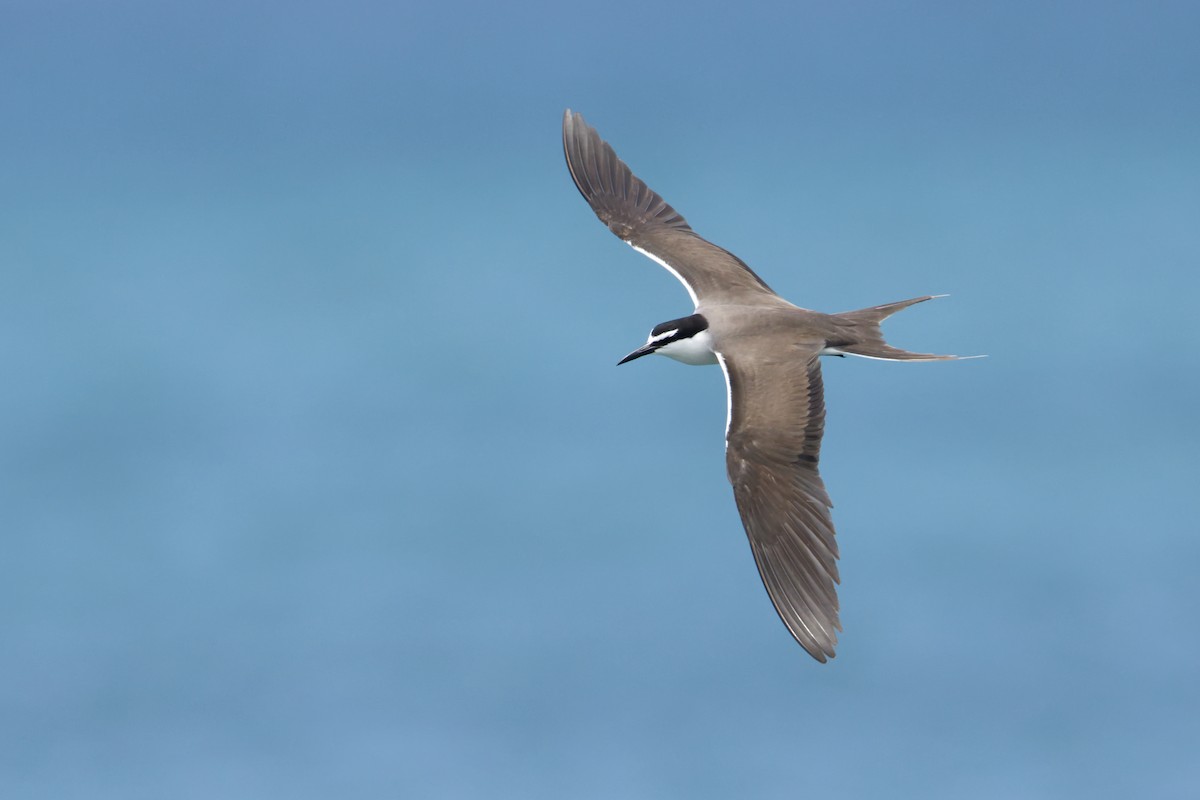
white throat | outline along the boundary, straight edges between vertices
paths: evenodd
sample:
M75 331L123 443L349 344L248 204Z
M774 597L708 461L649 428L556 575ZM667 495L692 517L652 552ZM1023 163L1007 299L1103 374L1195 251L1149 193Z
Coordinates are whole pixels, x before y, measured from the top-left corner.
M706 365L718 363L716 355L714 351L712 337L707 329L689 338L671 342L657 349L654 353L665 356L689 365Z

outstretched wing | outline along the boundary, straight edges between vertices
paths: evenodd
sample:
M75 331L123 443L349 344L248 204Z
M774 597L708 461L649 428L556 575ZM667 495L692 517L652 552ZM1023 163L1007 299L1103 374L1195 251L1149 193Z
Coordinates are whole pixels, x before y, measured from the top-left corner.
M748 293L756 296L755 302L784 304L756 274L737 257L698 236L679 213L632 173L628 166L618 158L614 151L580 115L567 110L563 122L563 142L567 164L575 184L596 214L618 237L663 266L683 283L695 304L729 302Z
M780 341L757 341L754 353L728 352L718 354L729 390L729 419L726 439L728 476L759 572L778 614L797 641L819 662L833 657L840 627L836 589L838 548L830 512L832 505L817 468L825 415L818 343L798 344L780 337Z

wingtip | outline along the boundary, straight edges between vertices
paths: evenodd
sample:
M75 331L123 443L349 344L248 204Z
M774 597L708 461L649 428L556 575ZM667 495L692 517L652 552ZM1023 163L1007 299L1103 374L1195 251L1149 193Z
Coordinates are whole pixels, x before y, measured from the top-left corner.
M825 664L836 658L836 653L833 645L818 645L817 648L811 649L802 645L807 653L815 660L821 664Z
M582 114L569 108L565 108L563 115L563 125L564 131L577 125L587 125Z
M564 111L562 119L562 128L564 143L564 148L579 117L581 116L567 107Z

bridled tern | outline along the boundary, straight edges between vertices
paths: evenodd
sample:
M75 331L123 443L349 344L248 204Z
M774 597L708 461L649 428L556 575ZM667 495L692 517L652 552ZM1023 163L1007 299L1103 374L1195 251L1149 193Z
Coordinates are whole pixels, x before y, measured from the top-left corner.
M694 314L654 326L645 344L620 360L620 365L649 354L664 355L687 364L720 364L727 386L726 458L728 476L759 573L779 616L798 643L820 663L834 656L839 630L837 544L830 512L832 504L817 468L825 418L820 355L851 355L897 361L948 360L958 356L914 353L887 345L879 324L894 313L935 296L926 296L849 312L827 314L800 308L780 298L740 258L698 236L679 213L632 173L581 115L567 110L563 122L564 151L572 179L595 213L618 237L672 273L686 288L695 307Z

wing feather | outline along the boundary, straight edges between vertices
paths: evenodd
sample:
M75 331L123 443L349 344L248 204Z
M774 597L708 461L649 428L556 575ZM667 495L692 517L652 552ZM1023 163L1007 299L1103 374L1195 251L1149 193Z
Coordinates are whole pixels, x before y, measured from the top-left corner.
M748 292L755 297L755 303L789 305L775 294L746 264L732 254L697 235L679 213L635 175L581 115L567 110L563 122L563 145L568 168L577 187L598 217L615 235L664 266L684 284L696 305L744 300Z
M832 505L817 468L825 416L819 355L820 343L804 343L759 341L755 351L771 355L760 357L723 353L719 360L727 378L730 402L727 435L727 467L735 498L760 575L777 612L793 636L813 657L822 662L834 656L840 624L836 588L839 578L837 566L838 550L830 509Z

